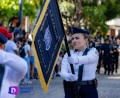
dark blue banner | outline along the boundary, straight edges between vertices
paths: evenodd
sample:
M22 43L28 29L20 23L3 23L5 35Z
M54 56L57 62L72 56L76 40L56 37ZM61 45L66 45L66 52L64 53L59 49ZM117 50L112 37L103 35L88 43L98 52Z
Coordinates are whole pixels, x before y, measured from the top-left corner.
M41 22L37 24L33 33L35 34L34 37L34 45L37 61L38 68L40 80L42 83L43 81L42 85L45 91L47 90L49 85L50 81L54 68L57 57L59 53L59 51L64 35L64 30L63 25L62 23L60 14L57 2L57 0L53 0L49 1L50 0L46 1L44 5L45 6L46 6L46 2L49 2L47 8L46 7L43 7L42 11L46 8L46 12L42 12L41 13L40 18L38 22ZM44 16L41 15L45 14L44 15Z

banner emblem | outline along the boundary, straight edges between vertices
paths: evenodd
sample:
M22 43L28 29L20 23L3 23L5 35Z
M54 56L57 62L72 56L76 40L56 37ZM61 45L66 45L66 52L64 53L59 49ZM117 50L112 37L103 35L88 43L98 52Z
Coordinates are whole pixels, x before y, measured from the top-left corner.
M52 39L50 31L48 26L47 29L45 31L44 40L46 48L46 50L50 50L48 49L50 48Z

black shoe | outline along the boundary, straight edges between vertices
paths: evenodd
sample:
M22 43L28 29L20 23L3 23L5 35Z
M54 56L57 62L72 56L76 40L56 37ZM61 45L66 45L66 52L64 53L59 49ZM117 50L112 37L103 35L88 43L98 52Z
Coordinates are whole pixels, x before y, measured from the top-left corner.
M34 77L30 77L30 79L34 79Z
M106 72L103 73L106 75Z
M56 77L60 77L60 75L58 74L56 74Z

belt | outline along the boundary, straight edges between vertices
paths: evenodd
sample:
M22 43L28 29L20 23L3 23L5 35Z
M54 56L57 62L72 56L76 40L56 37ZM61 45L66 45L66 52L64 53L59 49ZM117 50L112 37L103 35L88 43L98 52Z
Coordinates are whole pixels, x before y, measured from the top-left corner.
M86 86L84 85L91 85L98 84L97 81L96 77L95 79L87 81L82 81L81 80L80 85ZM70 81L69 81L65 81L64 79L64 84L69 85L70 88L70 85L74 86L72 85L77 83L77 81L72 82Z
M84 85L93 85L94 84L94 80L89 80L91 81L83 81L79 84Z

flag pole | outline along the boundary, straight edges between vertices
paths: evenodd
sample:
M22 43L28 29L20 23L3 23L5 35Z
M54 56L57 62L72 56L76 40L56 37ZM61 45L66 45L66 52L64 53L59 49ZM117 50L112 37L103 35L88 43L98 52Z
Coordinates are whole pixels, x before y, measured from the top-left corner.
M64 28L62 21L62 18L60 12L59 8L58 1L56 0L57 4L56 2L59 12L58 10L59 14L60 18L61 16L60 20L61 19L61 21L60 21L62 26L61 26L64 32L63 32L65 36L64 37L65 44L68 56L70 57L71 56L70 51L68 46L67 39ZM72 74L75 74L74 67L73 69L73 64L70 64Z

